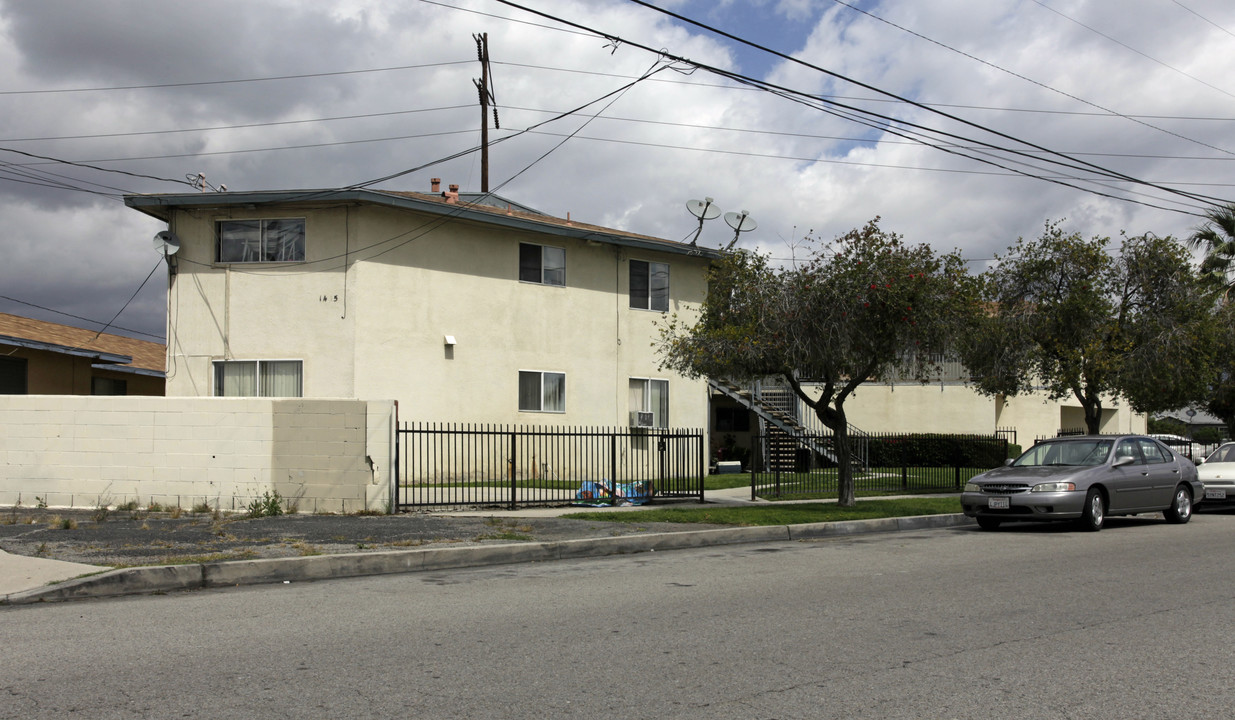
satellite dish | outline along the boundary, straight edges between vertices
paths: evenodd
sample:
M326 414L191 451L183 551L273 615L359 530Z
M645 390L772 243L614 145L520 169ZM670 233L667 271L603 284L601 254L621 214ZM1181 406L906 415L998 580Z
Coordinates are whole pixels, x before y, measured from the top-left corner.
M725 220L737 233L751 231L757 228L757 222L748 215L748 211L744 210L739 213L735 212L730 212L725 214Z
M713 219L721 214L722 210L713 204L713 198L708 197L702 201L695 199L690 200L686 203L687 207L691 214L703 220Z
M176 254L180 248L180 239L172 232L168 230L157 232L153 239L153 244L156 251L162 253L166 258Z
M733 239L724 250L729 252L736 243L741 233L751 231L757 228L757 223L754 219L750 217L747 210L743 210L739 213L735 212L730 212L725 214L725 222L736 231Z
M688 211L699 219L699 224L694 236L689 244L695 246L702 230L704 221L715 218L721 214L721 210L713 204L714 200L710 197L706 197L704 201L695 199L689 200L686 204Z

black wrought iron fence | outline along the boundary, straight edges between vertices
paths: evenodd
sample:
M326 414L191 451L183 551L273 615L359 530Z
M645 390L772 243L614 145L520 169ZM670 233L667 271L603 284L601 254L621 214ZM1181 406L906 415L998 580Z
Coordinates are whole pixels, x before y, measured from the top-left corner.
M867 434L849 438L851 444L860 446L865 454L854 453L855 457L866 457L865 464L852 467L857 491L888 492L960 491L968 479L979 473L1002 465L1008 455L1008 439L1004 435ZM751 484L752 498L827 495L838 491L837 463L818 449L834 446L834 435L795 437L769 434L752 438Z
M623 428L591 428L403 423L398 430L397 505L400 509L421 507L502 505L512 509L522 506L559 505L575 502L598 503L639 503L669 498L704 498L704 434L702 430Z

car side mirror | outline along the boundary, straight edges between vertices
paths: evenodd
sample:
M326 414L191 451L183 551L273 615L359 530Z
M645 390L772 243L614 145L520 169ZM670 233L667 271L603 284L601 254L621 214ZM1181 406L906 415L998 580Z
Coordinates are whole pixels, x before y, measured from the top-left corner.
M1120 467L1134 463L1134 458L1127 456L1121 456L1113 460L1112 467Z
M1205 458L1195 458L1194 461L1195 465L1199 466L1205 463Z
M1015 459L1011 458L1007 458L1003 463L1004 466L1010 466L1014 463Z

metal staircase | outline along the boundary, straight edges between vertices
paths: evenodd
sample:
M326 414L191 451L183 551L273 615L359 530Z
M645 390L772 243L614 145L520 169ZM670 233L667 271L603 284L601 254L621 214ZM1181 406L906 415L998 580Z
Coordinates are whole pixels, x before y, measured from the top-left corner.
M758 382L749 387L742 387L728 381L709 379L708 384L712 391L729 397L756 414L767 428L768 448L768 465L773 468L790 469L794 466L794 454L797 448L804 447L836 463L837 458L828 438L801 423L798 412L798 398L789 388L777 385L768 385ZM852 443L854 467L859 469L865 467L865 443ZM849 429L851 439L857 440L865 437L865 433L851 425Z

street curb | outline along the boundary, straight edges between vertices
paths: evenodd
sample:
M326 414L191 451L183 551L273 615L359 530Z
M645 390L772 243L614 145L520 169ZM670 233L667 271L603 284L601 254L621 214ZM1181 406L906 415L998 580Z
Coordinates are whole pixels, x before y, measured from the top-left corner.
M232 561L116 569L6 596L0 603L13 605L247 585L307 581L571 559L749 543L785 541L966 526L975 522L961 513L866 520L775 526L743 527L532 543L452 547Z

